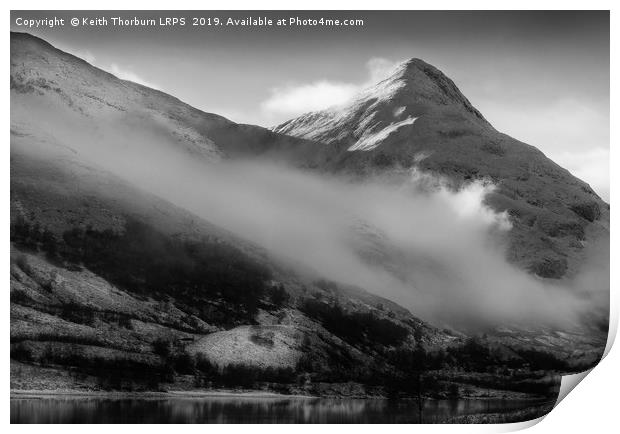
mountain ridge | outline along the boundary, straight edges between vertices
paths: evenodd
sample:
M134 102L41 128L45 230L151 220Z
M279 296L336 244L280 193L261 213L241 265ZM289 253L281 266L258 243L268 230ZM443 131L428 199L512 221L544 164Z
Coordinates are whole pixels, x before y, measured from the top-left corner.
M49 94L62 102L63 107L68 106L74 110L78 107L87 116L96 113L112 113L116 115L137 116L152 121L154 128L164 128L161 132L191 152L210 159L220 156L237 156L269 154L274 150L286 154L286 147L302 149L311 145L296 138L275 133L263 127L236 123L222 116L197 109L169 94L131 81L121 79L71 54L57 49L42 39L27 33L11 32L11 89L22 95L36 93L40 95Z

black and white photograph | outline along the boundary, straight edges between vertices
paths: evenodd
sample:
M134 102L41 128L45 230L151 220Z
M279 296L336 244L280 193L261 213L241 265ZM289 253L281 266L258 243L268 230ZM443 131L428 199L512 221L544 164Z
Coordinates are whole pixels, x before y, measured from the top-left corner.
M10 21L10 422L16 424L169 424L507 424L535 420L551 412L558 401L563 377L592 370L604 356L610 327L610 11L355 10L11 10Z

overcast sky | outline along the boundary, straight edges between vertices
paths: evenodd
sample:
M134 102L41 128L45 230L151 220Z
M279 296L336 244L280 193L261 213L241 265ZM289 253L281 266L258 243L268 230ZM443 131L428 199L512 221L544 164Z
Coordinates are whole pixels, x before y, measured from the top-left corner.
M402 12L273 12L269 13L161 12L26 12L12 11L12 30L29 32L118 76L163 90L202 110L220 114L238 122L272 126L309 110L319 109L345 100L365 85L379 78L393 64L414 57L421 58L442 70L497 129L539 148L555 161L589 183L604 199L609 200L609 16L607 12ZM62 27L29 29L15 25L15 18L42 18L54 16L65 18L111 16L134 17L185 16L189 23L184 27ZM364 19L364 26L328 28L272 27L191 27L190 17L243 17L248 15L287 18L291 16Z

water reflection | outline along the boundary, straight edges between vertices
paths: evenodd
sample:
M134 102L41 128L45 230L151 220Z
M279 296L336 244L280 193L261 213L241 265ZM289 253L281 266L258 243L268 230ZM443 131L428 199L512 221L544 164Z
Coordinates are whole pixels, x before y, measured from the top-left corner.
M417 401L392 401L376 399L328 399L227 397L119 399L95 397L56 397L20 398L11 399L11 423L417 423L419 419ZM428 400L423 405L423 422L428 423L440 422L450 417L471 414L500 412L519 409L531 406L531 402L508 400Z

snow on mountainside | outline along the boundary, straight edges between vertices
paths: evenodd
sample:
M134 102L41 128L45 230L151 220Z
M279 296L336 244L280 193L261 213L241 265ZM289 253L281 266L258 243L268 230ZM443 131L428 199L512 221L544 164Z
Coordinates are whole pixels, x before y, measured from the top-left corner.
M400 128L407 125L411 125L418 119L414 117L408 117L406 119L393 123L382 129L375 131L378 123L366 130L364 132L360 138L355 144L348 148L348 151L354 151L358 150L363 151L368 151L373 149L380 145L382 141Z
M364 90L349 106L333 107L319 112L307 114L276 127L273 131L328 143L343 137L333 137L328 133L336 128L343 128L353 121L357 122L356 134L360 137L364 135L377 134L381 123L373 120L377 114L375 109L380 103L389 102L398 90L407 84L399 75L405 67L400 67L394 76ZM398 113L394 113L395 118L403 114L403 110Z
M131 128L141 125L154 131L165 140L180 144L188 151L211 159L218 158L221 152L208 135L204 134L205 127L222 126L231 122L220 116L202 114L172 97L129 81L121 80L106 72L93 67L81 59L54 49L50 44L25 34L16 34L11 40L11 88L22 104L15 101L12 105L12 128L18 131L27 128L32 119L25 112L22 119L21 108L31 104L45 104L47 109L70 112L82 122L94 122L98 119L112 119ZM35 99L37 95L47 97Z
M458 90L454 83L434 68L418 59L412 59L396 68L390 76L378 83L365 89L348 104L329 108L320 112L308 113L273 128L273 131L313 140L329 143L352 137L362 141L365 136L375 135L377 139L374 146L352 145L348 150L372 150L395 129L395 124L410 125L416 118L416 105L425 101L433 101L442 104L459 103L482 120L481 115ZM426 68L427 73L434 77L441 77L441 81L434 81L427 75L423 73L421 68ZM436 98L439 93L443 94L439 100ZM410 92L415 87L415 96ZM404 105L397 105L401 101Z
M497 188L487 196L486 203L499 212L508 212L513 226L510 235L509 259L541 277L556 278L574 275L582 264L587 247L600 241L604 244L609 238L609 206L589 186L549 159L537 149L497 131L458 89L454 82L436 68L419 59L411 59L400 66L388 78L362 92L348 104L300 116L273 128L276 132L318 141L325 145L317 147L317 152L301 165L329 172L364 178L376 176L395 178L407 183L413 173L423 173L445 179L456 188L474 181L493 183Z

